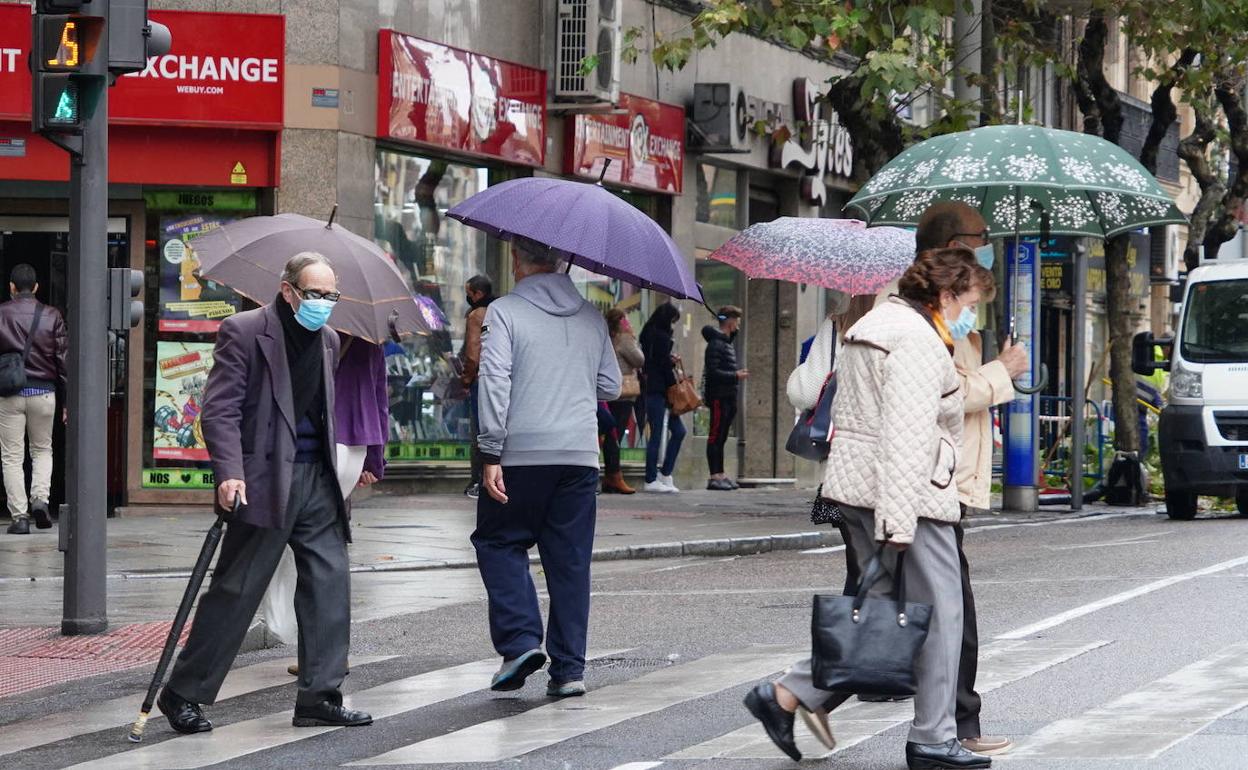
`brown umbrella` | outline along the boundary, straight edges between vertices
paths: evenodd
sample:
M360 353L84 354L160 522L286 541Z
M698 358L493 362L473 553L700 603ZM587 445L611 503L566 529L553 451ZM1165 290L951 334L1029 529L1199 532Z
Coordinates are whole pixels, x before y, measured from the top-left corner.
M303 216L289 213L272 216L257 216L236 221L195 239L194 248L202 277L225 285L258 303L270 303L279 291L282 271L289 258L303 251L318 252L329 259L337 275L341 297L328 321L331 327L343 333L381 345L389 337L430 332L410 289L389 256L374 243L332 223Z

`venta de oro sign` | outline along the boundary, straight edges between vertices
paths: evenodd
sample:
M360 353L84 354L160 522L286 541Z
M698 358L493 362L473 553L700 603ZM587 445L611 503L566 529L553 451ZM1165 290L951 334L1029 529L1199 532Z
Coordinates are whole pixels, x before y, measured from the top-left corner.
M825 205L827 198L826 177L831 177L847 189L853 172L853 145L848 130L840 124L838 115L820 95L813 81L806 77L794 80L793 93L794 117L800 126L796 136L785 130L785 141L778 141L777 132L783 130L778 126L769 126L767 130L773 138L770 161L773 166L782 168L796 166L802 168L801 198L812 204Z

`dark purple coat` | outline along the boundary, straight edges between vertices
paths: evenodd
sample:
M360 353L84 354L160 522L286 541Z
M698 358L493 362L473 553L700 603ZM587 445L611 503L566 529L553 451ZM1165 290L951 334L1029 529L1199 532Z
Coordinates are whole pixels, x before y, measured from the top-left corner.
M340 341L345 347L339 360L335 377L337 398L334 410L337 442L343 445L368 447L363 469L379 479L383 477L385 464L384 453L389 431L389 396L385 358L381 347L362 339L349 337Z
M238 520L260 527L279 528L284 525L296 451L296 425L287 354L281 322L273 305L237 314L225 320L218 330L212 367L206 384L201 419L202 432L211 457L216 483L238 478L246 482L248 503ZM334 369L337 361L339 344L336 332L326 328L321 331L326 412L334 415ZM334 446L334 420L326 419L328 446ZM347 515L340 495L336 497L342 517ZM330 451L331 464L335 453Z

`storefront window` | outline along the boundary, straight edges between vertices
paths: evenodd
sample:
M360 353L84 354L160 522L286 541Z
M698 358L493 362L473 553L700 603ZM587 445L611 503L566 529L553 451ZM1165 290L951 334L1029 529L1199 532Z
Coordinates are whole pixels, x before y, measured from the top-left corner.
M696 178L697 188L697 221L739 230L740 226L737 215L737 194L738 174L736 170L700 162Z
M405 338L402 343L387 343L385 349L390 391L390 441L387 453L390 460L468 460L472 430L467 388L460 382L459 353L463 343L468 306L463 284L476 274L489 275L498 286L497 260L491 259L491 242L485 234L446 217L446 210L489 186L489 169L379 149L375 169L375 240L393 259L410 284L432 334Z
M148 255L146 268L147 306L157 311L145 317L143 487L161 489L212 489L213 479L199 419L204 387L212 365L216 331L223 319L255 305L225 286L199 277L194 245L197 237L238 219L256 214L258 198L254 190L214 191L152 191L146 194Z

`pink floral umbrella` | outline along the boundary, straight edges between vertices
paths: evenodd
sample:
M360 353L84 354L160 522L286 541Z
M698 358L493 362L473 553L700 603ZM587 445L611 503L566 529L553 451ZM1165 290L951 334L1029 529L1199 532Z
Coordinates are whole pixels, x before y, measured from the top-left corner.
M818 285L853 295L873 293L899 276L912 264L915 253L915 238L912 231L895 227L868 227L858 220L783 217L769 222L752 225L732 238L712 253L710 257L737 268L750 277Z

